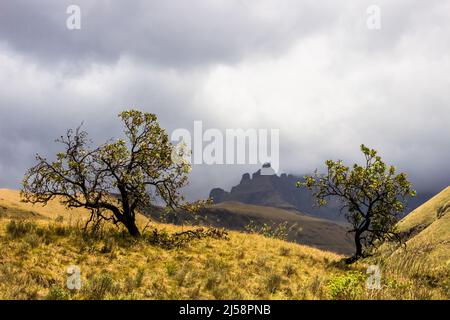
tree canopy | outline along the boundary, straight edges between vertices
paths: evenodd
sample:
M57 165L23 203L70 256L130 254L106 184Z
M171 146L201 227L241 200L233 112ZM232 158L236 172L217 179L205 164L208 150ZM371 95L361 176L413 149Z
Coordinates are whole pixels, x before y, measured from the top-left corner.
M55 198L68 207L84 207L91 211L89 222L98 223L105 220L124 225L132 236L139 236L140 232L136 224L136 214L138 209L162 202L172 209L183 208L190 210L199 205L186 203L179 190L187 184L191 166L182 156L187 152L171 144L167 134L159 125L156 115L135 110L122 111L119 116L123 123L125 137L94 147L86 132L81 130L81 126L75 130L70 130L56 141L63 145L64 149L56 155L56 161L49 161L40 155L36 156L37 164L27 171L23 181L22 196L26 202L45 204Z

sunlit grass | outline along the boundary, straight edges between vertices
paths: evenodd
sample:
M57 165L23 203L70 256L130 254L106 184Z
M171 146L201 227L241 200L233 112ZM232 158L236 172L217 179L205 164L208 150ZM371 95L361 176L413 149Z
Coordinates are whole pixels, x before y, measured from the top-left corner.
M435 247L429 253L426 245L417 243L415 248L412 243L405 252L398 248L384 249L382 255L348 266L342 263L343 256L314 248L258 235L229 231L227 239L206 238L188 241L183 247L167 248L149 242L145 235L137 240L130 237L121 229L106 224L96 235L83 232L85 215L81 212L76 215L60 210L49 215L36 206L32 208L44 217L20 219L16 218L0 218L0 299L448 299L450 295L448 287L449 268L439 260L442 255L433 256ZM139 224L141 229L150 222L149 227L170 234L194 228L152 222L140 215ZM367 289L366 283L368 264L379 264L382 276L380 289ZM67 267L74 264L81 269L81 290L70 290L66 287ZM437 252L448 252L448 244L441 244ZM429 245L435 245L432 238Z

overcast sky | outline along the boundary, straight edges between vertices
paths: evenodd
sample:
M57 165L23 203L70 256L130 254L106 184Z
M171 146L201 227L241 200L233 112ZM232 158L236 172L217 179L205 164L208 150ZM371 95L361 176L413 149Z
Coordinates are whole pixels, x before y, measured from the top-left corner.
M39 1L1 0L0 9L0 187L18 188L24 173L33 163L35 153L51 156L59 149L53 142L66 128L75 127L84 121L85 128L98 143L110 137L119 137L121 128L116 115L120 110L132 107L157 114L162 125L170 131L179 128L193 129L193 120L202 120L205 128L231 129L248 128L280 129L280 164L282 171L290 173L309 173L329 158L350 161L361 161L359 145L363 143L378 150L383 158L409 174L418 190L435 192L450 184L450 1L417 0L353 1L282 0L98 1ZM242 172L257 170L256 165L195 165L191 178L191 186L185 191L191 198L206 197L213 186L227 188L239 182ZM81 10L81 30L69 30L66 26L67 6L77 4ZM367 7L376 4L381 10L381 29L372 30L367 27Z

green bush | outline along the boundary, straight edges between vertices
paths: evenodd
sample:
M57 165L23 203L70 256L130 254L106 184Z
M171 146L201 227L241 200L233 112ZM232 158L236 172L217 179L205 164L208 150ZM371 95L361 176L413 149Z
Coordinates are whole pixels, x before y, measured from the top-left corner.
M355 299L362 293L365 280L365 275L358 271L348 271L346 274L342 275L335 276L328 281L327 287L332 299L343 300L348 300Z
M47 300L68 300L70 297L68 292L64 289L59 286L52 286L49 291L46 297Z

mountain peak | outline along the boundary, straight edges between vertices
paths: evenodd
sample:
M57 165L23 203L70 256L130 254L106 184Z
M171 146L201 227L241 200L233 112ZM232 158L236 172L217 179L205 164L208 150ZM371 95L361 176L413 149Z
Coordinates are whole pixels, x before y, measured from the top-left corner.
M240 183L241 184L243 184L251 181L251 178L249 173L244 173L242 176Z
M212 189L209 196L216 203L232 201L256 205L286 209L291 210L293 209L320 217L327 218L334 220L343 220L337 215L338 210L327 208L318 208L314 205L315 201L311 193L305 189L300 189L296 187L296 183L299 178L293 175L284 173L278 176L272 168L270 163L265 163L260 169L250 175L249 173L244 173L239 184L232 187L229 193L221 188L216 188Z
M337 198L330 199L327 206L318 207L314 196L307 188L297 188L296 183L302 177L284 173L279 176L275 174L269 163L262 165L262 168L252 174L248 173L243 173L240 183L232 187L230 191L228 192L221 188L213 188L210 193L209 197L216 203L232 201L255 205L272 207L286 209L294 209L298 211L318 217L338 221L345 221L345 216L340 214L340 204ZM410 211L428 199L427 194L421 194L415 200L414 198L407 204Z

